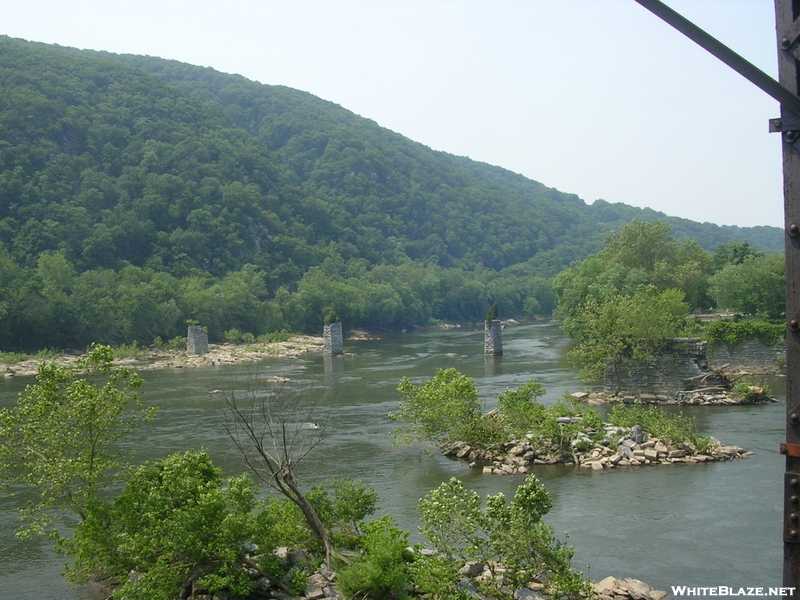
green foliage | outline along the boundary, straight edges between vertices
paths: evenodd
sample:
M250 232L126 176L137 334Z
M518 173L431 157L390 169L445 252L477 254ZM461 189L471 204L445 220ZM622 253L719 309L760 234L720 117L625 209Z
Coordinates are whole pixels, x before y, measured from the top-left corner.
M286 498L271 493L259 514L259 519L273 530L279 546L306 548L317 552L320 548L316 535L311 530L302 512L297 505Z
M183 336L176 336L163 344L163 349L168 350L185 350L187 345L187 338Z
M134 341L130 344L124 344L114 347L114 355L119 358L137 358L147 354L147 348L140 347L138 343Z
M255 336L284 329L317 332L330 308L353 326L399 328L440 321L478 321L491 297L507 316L548 316L556 304L549 280L566 266L601 248L603 233L641 216L649 221L664 215L600 201L592 204L499 168L432 150L307 93L162 59L58 48L1 37L0 87L7 91L0 112L0 197L10 199L0 206L0 349L34 351L42 347L83 348L90 342L145 345L179 336L188 320L206 325L212 342L233 328ZM669 219L682 234L715 245L748 235L783 242L778 228L741 229ZM686 259L670 287L680 287L694 304L690 281L696 272Z
M259 335L256 341L260 343L268 344L288 341L294 335L284 330L275 332Z
M435 554L433 555L422 555L416 556L414 561L410 564L409 569L416 591L420 593L423 598L434 600L469 600L473 598L458 586L459 578L459 566L456 562L445 556Z
M709 441L696 434L696 427L694 419L681 413L677 414L668 413L663 407L652 405L645 405L638 401L630 404L621 403L613 406L609 419L612 424L621 427L632 427L638 424L645 431L655 437L666 439L675 444L691 443L695 445L699 443L705 444Z
M485 511L481 507L481 499L475 491L466 489L461 482L454 478L428 493L420 502L419 507L423 524L421 531L440 555L462 564L468 561L477 561L489 568L497 577L502 567L502 576L491 579L486 585L490 593L497 594L506 586L511 589L522 587L535 578L547 580L548 593L558 596L576 597L588 592L588 583L570 566L573 550L554 538L552 528L542 523L542 518L552 506L549 494L535 476L529 475L509 503L502 494L487 497Z
M642 285L653 286L658 293L672 288L680 291L691 306L707 306L707 278L712 262L711 256L694 241L680 243L669 235L670 227L664 222L659 221L652 223L636 220L623 227L619 232L612 232L607 236L605 248L559 274L552 283L558 298L558 312L565 317L565 328L571 336L580 338L580 329L575 329L570 322L589 299L593 298L599 304L603 304L609 297L626 297L634 295Z
M242 558L245 543L256 543L261 552L269 553L275 536L254 514L256 487L246 475L229 479L226 486L205 451L173 455L157 463L147 463L128 474L123 489L111 504L95 499L90 506L86 520L76 529L74 547L76 558L71 574L72 580L81 583L99 577L123 582L112 597L134 600L173 600L193 585L212 593L223 589L239 595L248 595L251 590L251 579L244 569Z
M223 332L223 340L228 343L237 344L251 344L256 342L257 338L250 332L242 332L236 328Z
M361 533L358 524L377 509L378 495L374 488L361 481L348 478L327 480L324 484L314 485L307 496L337 547L350 547L356 544Z
M490 322L499 318L499 311L497 303L495 301L489 309L486 314L485 321Z
M566 450L574 434L582 429L599 427L603 421L594 409L578 410L567 401L559 401L547 407L537 400L546 393L543 385L536 380L528 381L515 390L507 390L499 395L497 410L487 414L480 414L480 403L472 380L453 368L437 371L436 376L420 385L415 385L405 378L397 389L403 396L400 413L390 415L394 420L407 421L395 431L398 443L403 444L424 441L432 441L444 447L457 442L464 442L475 448L486 448L498 444L527 437L533 444ZM559 422L559 417L581 417L575 422Z
M536 401L547 392L538 380L530 380L516 390L507 390L498 396L498 412L501 416L507 429L513 437L519 438L538 426L548 410Z
M606 364L624 352L638 359L648 360L656 357L667 339L684 336L688 333L690 325L687 319L688 306L683 302L683 294L679 290L669 289L660 292L653 286L639 286L632 296L609 296L602 301L589 297L573 316L569 328L572 335L578 338L579 343L568 355L581 366L581 377L588 380L601 378Z
M28 355L24 353L16 352L0 352L0 362L10 363L14 362L18 362L27 359Z
M636 220L608 235L604 249L559 274L553 283L558 299L558 312L564 316L564 330L579 342L570 355L581 367L581 378L592 380L602 376L605 365L624 351L636 358L647 360L657 355L666 339L686 335L690 329L686 319L690 306L708 306L708 279L713 263L711 256L694 241L680 243L669 235L671 227L663 222L648 223Z
M709 279L710 291L718 308L728 309L743 315L750 315L763 319L774 321L782 320L785 309L786 279L783 253L777 253L765 256L749 255L740 263L726 265Z
M760 258L764 256L764 253L750 246L749 242L743 241L733 241L729 243L718 245L713 257L714 263L714 271L716 272L728 265L736 265L744 263L747 260L753 258Z
M372 521L363 526L364 532L362 540L364 553L359 557L338 570L338 583L341 590L348 598L381 600L386 599L406 598L410 575L409 564L411 556L408 550L408 533L397 528L389 515Z
M594 409L590 407L584 409L581 418L581 423L584 428L593 429L601 429L603 425L603 421L601 415Z
M771 396L772 392L771 388L766 383L755 381L752 378L744 377L736 381L731 390L731 394L736 397L745 399L749 401L753 401Z
M470 442L482 419L477 391L472 380L454 369L438 369L433 378L419 385L415 385L407 378L403 378L397 389L402 396L399 413L390 414L391 419L406 422L395 430L398 443L409 444L421 441L430 441L442 445L460 441Z
M35 499L20 512L25 525L19 532L26 535L50 533L57 538L56 526L63 513L72 512L85 519L89 506L108 485L116 481L123 466L117 442L132 431L136 426L154 416L154 409L145 409L137 401L137 389L143 381L128 369L111 367L114 353L110 346L92 345L85 357L74 367L62 367L52 363L43 363L38 370L37 383L29 386L21 394L15 407L0 412L0 476L5 483L24 483L35 495Z
M339 318L337 314L333 311L331 311L325 316L324 321L325 324L331 324L339 322Z
M766 346L775 346L782 343L785 335L785 325L773 323L758 319L744 319L738 320L720 319L706 323L703 329L703 337L713 346L719 344L724 344L732 352L739 344L752 339L756 339Z

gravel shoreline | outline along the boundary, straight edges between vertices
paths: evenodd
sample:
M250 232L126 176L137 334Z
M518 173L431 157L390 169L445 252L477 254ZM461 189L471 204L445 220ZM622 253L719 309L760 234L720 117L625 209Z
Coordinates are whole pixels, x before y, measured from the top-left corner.
M317 336L297 335L284 342L241 344L209 344L209 352L201 355L190 354L183 350L144 350L140 356L114 359L114 366L124 366L136 371L147 371L163 369L190 368L229 365L260 361L270 358L296 358L304 354L322 351L322 338ZM45 359L33 357L24 360L0 365L4 378L35 376L41 363L52 362L60 366L74 366L82 355L63 355L53 358Z

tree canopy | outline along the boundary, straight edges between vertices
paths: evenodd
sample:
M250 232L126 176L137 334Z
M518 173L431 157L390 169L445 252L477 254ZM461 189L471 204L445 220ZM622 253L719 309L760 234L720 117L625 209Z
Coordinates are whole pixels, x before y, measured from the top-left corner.
M432 150L310 94L168 60L69 49L0 37L0 134L0 350L84 347L90 342L147 344L181 335L187 319L201 321L214 341L231 328L257 335L284 329L316 330L332 309L351 326L397 328L439 320L480 321L492 302L507 317L549 315L556 304L549 280L567 265L602 249L602 235L638 217L648 221L668 216L600 201L588 207L581 199L497 167ZM708 249L743 237L768 250L783 240L780 231L720 227L671 219L681 236L701 239ZM691 257L686 257L687 272L673 274L693 304Z
M743 242L721 244L713 256L693 241L681 242L672 237L668 223L634 220L617 232L607 234L604 248L560 273L552 282L559 302L557 312L564 317L564 330L579 342L570 355L580 364L583 378L592 379L602 376L605 364L624 352L641 359L650 359L657 355L665 340L698 332L687 319L690 309L728 308L742 315L776 320L781 318L785 303L785 279L782 253L765 255Z
M73 513L85 519L90 504L112 483L117 480L124 465L124 458L117 442L138 424L151 418L155 412L136 404L137 389L143 381L127 368L112 368L113 351L109 347L94 345L76 367L63 367L51 362L43 363L36 377L37 383L28 386L20 396L16 407L0 411L0 479L4 484L21 483L32 491L36 499L22 510L23 525L20 534L57 534L57 525L64 514Z
M745 256L738 262L727 264L710 278L710 288L719 309L729 309L735 312L771 320L780 320L785 312L785 298L786 280L784 258L782 254L776 253L768 256L753 254Z

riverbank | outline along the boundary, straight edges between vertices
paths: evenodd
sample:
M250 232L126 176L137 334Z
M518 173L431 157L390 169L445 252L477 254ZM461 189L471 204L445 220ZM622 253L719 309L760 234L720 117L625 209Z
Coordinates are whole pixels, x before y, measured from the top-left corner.
M608 394L601 392L577 392L570 395L578 402L584 402L590 405L597 405L641 402L646 405L714 406L768 404L778 402L778 399L771 395L762 388L757 386L749 386L747 395L736 395L730 391L715 389L710 391L706 390L680 391L672 395L643 393L636 396L627 396Z
M183 350L165 350L143 349L141 354L134 356L114 359L114 366L124 366L137 371L147 371L163 369L177 369L218 366L222 366L261 361L270 358L292 359L308 353L321 352L323 342L320 336L296 335L286 341L269 343L227 344L209 344L209 351L201 355L191 354ZM41 363L52 362L60 366L74 366L83 355L60 355L52 358L31 357L18 361L4 363L0 366L4 378L35 376Z

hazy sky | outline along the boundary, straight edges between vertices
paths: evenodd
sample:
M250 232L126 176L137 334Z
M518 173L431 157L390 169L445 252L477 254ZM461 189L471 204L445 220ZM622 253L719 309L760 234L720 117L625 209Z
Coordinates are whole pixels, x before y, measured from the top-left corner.
M277 0L0 0L0 33L29 40L122 53L147 54L210 67L269 84L280 84L310 92L433 148L501 166L591 202L598 199L652 208L671 215L721 224L783 226L780 138L768 132L768 119L779 115L779 104L632 0ZM774 9L772 0L666 0L668 4L771 75L776 76Z

